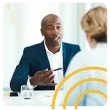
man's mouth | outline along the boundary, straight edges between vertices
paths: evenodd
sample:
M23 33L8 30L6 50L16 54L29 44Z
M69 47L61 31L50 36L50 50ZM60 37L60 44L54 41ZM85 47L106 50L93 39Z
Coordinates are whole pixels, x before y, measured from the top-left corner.
M55 39L54 37L54 41L59 41L60 39L60 37L56 37Z
M54 40L59 40L61 38L60 35L57 35L53 36Z

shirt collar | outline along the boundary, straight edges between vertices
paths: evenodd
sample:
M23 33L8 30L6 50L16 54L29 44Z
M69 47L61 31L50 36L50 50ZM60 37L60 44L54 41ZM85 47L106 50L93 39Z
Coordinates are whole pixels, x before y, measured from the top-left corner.
M100 50L108 48L107 47L107 43L106 43L100 42L102 43L97 43L95 48L91 48L89 45L90 49L89 47L90 51L94 50L92 51L97 50L95 51L102 49Z
M47 47L44 39L44 46L47 53L53 54ZM62 53L62 42L61 45L60 50L56 53Z
M101 49L104 48L102 49L107 48L107 43L98 43L96 46L96 49L99 48Z

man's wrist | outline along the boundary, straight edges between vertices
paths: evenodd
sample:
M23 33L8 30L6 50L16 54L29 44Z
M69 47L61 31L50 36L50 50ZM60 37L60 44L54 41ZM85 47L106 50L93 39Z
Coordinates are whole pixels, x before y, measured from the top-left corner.
M34 89L37 85L32 84L30 81L31 77L29 77L27 81L27 87L30 89Z
M34 77L30 77L30 83L33 87L36 86L35 80Z

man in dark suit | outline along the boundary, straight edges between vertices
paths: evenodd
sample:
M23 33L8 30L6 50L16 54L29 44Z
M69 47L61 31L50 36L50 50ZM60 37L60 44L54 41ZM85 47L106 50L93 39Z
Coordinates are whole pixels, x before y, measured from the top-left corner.
M44 35L44 41L38 44L28 47L25 48L21 59L15 70L11 80L10 82L10 86L12 91L20 91L20 89L22 85L26 85L30 88L34 88L36 90L54 90L55 88L56 83L55 82L55 75L56 77L56 74L58 79L61 75L60 73L54 74L53 69L55 66L55 64L60 66L64 69L62 71L63 77L71 60L76 53L80 51L80 47L78 45L66 43L62 42L63 30L60 18L56 15L52 14L49 14L42 19L41 24L41 32L43 37ZM54 62L51 61L55 60L54 61Z

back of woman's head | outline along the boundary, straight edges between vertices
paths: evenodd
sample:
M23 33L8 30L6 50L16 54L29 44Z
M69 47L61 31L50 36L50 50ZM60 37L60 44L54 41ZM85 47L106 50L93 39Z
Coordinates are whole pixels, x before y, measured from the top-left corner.
M107 42L107 9L103 7L99 6L100 7L97 7L93 9L92 9L84 15L81 21L81 24L83 29L86 33L88 35L92 38L97 42Z

